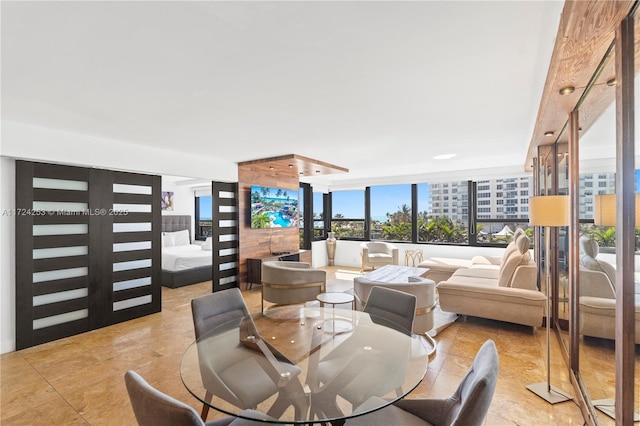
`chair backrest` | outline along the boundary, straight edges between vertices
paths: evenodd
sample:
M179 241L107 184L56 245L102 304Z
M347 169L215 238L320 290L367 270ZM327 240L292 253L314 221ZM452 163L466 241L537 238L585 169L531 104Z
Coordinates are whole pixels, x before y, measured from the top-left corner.
M478 426L482 425L492 400L496 385L499 369L499 362L496 347L493 340L487 340L478 351L472 366L454 394L448 399L445 405L446 412L442 424L454 426Z
M417 299L415 295L380 286L373 286L371 290L363 311L369 313L373 321L377 323L381 323L388 327L395 329L411 336L414 323Z
M250 315L241 292L238 288L230 288L191 300L192 314L196 339L209 330L225 323L235 320L239 321L244 317Z
M137 422L141 426L203 426L204 424L199 415L194 409L186 404L171 397L159 391L147 383L140 375L130 370L125 373L125 380L126 386Z
M369 251L369 253L385 253L390 254L392 249L393 249L393 246L385 242L367 242L363 244L365 244Z

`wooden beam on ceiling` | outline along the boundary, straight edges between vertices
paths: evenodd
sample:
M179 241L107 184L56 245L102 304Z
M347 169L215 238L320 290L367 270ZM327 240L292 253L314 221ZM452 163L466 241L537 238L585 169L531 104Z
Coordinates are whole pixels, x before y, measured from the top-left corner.
M299 176L316 176L340 173L347 173L349 169L321 161L295 154L290 154L282 156L246 161L238 163L238 166L249 166L262 168L266 171L271 170L278 170L295 169Z
M525 164L525 171L532 171L533 160L536 156L538 146L568 141L568 130L561 133L568 120L570 112L574 109L599 65L612 44L616 29L622 20L629 12L634 2L633 0L620 1L566 1L562 13L555 44L533 134L530 142ZM580 127L584 134L615 98L615 88L606 84L610 80L615 78L614 61L609 59L592 88L580 107ZM575 88L574 92L567 95L561 95L559 90L570 85ZM548 132L553 132L553 136L544 136Z

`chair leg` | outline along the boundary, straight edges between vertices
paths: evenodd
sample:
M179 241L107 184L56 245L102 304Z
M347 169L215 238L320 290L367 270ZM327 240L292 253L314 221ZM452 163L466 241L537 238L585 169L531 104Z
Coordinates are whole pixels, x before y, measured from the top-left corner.
M205 397L205 401L207 402L203 404L202 412L201 413L201 419L205 422L208 415L209 409L209 405L207 404L211 401L212 397L212 394L208 391L207 390Z

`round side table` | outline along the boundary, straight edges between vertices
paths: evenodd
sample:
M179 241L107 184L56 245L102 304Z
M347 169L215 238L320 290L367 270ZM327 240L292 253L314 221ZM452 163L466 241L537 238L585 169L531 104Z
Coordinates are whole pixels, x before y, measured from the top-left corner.
M320 302L320 306L324 308L324 304L328 304L332 305L332 318L324 321L324 330L329 333L337 334L347 332L352 330L353 326L352 322L344 318L336 318L335 313L335 305L338 304L352 303L352 310L355 310L355 297L351 294L336 292L328 292L326 293L321 293L316 296L316 299ZM342 323L347 323L347 325L341 324Z

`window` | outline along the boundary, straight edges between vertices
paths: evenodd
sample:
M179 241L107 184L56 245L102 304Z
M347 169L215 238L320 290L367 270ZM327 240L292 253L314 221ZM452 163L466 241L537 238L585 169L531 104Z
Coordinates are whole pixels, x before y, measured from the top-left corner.
M364 238L365 224L364 206L364 190L352 190L350 191L336 191L331 193L332 216L331 223L332 231L336 233L336 238L356 238L360 239Z
M325 216L324 207L324 194L320 192L313 192L312 205L313 203L313 239L320 239L324 238L325 234L325 225L324 220Z
M460 181L447 184L458 194L455 200L449 200L448 189L442 192L433 190L439 185L418 184L418 202L419 208L417 229L418 237L418 242L434 242L463 244L468 242L468 213L469 209L468 196L468 181Z
M370 188L370 239L377 239L401 241L411 241L412 237L412 205L411 184L398 185L374 186Z
M195 234L194 238L197 240L206 240L206 238L212 236L212 195L207 195L205 196L195 196Z

